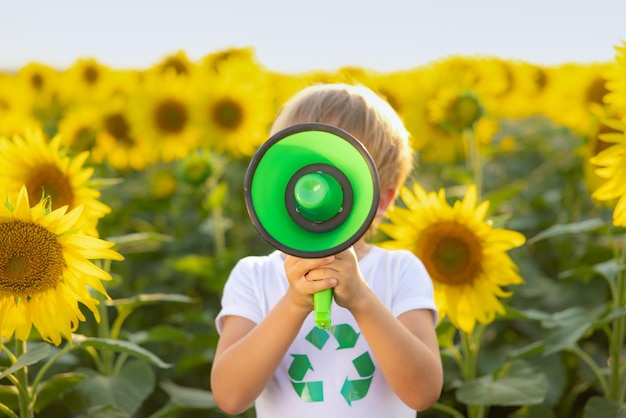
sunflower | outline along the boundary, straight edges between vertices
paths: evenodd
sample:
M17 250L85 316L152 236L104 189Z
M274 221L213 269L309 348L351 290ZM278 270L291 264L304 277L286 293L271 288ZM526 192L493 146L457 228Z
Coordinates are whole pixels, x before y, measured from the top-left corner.
M157 161L159 157L158 151L154 143L146 139L146 136L137 136L131 128L129 113L124 100L118 98L108 102L100 108L95 136L95 144L92 149L92 159L99 164L106 161L111 167L120 170L142 170Z
M605 97L606 102L619 109L626 110L626 77L624 77L624 71L626 71L626 41L622 41L621 46L615 46L616 54L614 64L607 71L607 82L606 86L609 91Z
M274 96L271 92L270 78L266 73L251 63L236 60L222 63L220 72L206 73L193 81L199 93L194 96L194 120L203 136L202 144L215 151L227 153L236 157L251 156L267 138L267 133L276 110Z
M241 48L237 47L233 47L208 54L200 59L199 66L203 72L218 73L228 72L232 66L249 66L260 67L254 49L250 47L245 47Z
M502 229L496 229L484 219L490 202L486 201L477 205L477 193L475 185L470 185L463 199L449 205L444 191L426 193L420 185L415 184L412 192L406 186L401 189L400 196L406 207L393 206L387 213L390 223L381 224L380 229L392 239L379 244L385 248L410 250L422 260L434 283L435 300L441 314L440 318L448 317L457 328L471 334L477 321L484 324L492 323L497 313L503 314L504 310L499 298L510 296L510 292L503 290L503 286L523 283L516 266L505 251L524 244L526 238L518 232Z
M613 131L599 134L598 138L609 146L590 158L590 163L598 167L595 172L604 182L592 194L593 198L603 201L617 200L613 213L613 224L617 226L626 226L626 116L626 77L624 76L626 68L626 41L620 47L616 47L617 54L615 60L615 64L607 74L607 89L606 100L613 115L602 122Z
M181 77L172 71L164 73L151 72L146 74L137 93L130 98L128 104L128 113L131 136L139 138L145 138L159 154L160 160L167 162L184 157L197 146L198 136L192 122L191 96L195 88L190 82L188 77Z
M123 260L122 256L110 248L115 244L78 233L83 205L68 212L66 206L53 210L49 207L50 199L46 196L31 208L26 187L21 187L12 202L5 192L2 200L6 203L0 206L0 292L0 338L10 338L14 335L21 340L28 340L33 326L44 340L59 345L63 337L71 341L72 333L85 318L79 304L86 306L91 310L96 320L100 320L97 308L98 300L91 295L89 289L93 289L108 297L101 281L111 279L110 274L93 264L90 259Z
M465 144L461 134L470 129L484 115L490 115L494 100L494 94L502 89L501 83L497 83L485 75L486 67L480 61L454 57L440 62L435 62L410 72L411 80L407 85L411 88L410 98L403 112L403 117L413 140L413 148L418 151L425 162L454 163L463 161L466 157Z
M483 106L477 96L471 91L462 91L452 86L446 86L441 88L435 97L434 96L429 104L429 116L431 121L441 126L446 132L459 133L473 129L475 123L483 116L484 112Z
M62 145L67 146L74 152L80 152L89 150L93 147L95 142L96 128L98 117L98 107L87 105L76 106L66 111L58 123L58 133L61 137L62 141Z
M61 99L64 104L71 104L89 102L100 102L109 98L111 94L111 82L114 71L109 67L92 58L79 58L70 67L61 74L61 86L59 92Z
M616 226L626 226L626 121L610 120L605 122L617 132L599 134L599 139L611 145L590 158L590 163L598 167L595 171L596 175L605 181L593 192L592 197L599 200L604 201L618 199L613 212L613 224Z
M196 64L190 60L184 50L179 50L178 52L166 55L151 69L160 73L165 73L170 71L174 71L176 75L191 74L196 69Z
M9 192L17 192L24 184L28 192L30 201L38 202L43 194L50 197L52 209L57 209L63 206L68 206L70 210L82 205L84 208L81 212L81 225L85 234L97 236L96 226L99 219L106 214L110 212L110 208L98 200L100 192L87 186L94 169L82 167L89 155L89 152L83 152L71 158L62 154L60 148L61 138L58 134L51 141L47 142L41 130L30 130L24 136L14 135L12 141L5 138L0 138L0 187L4 188Z
M33 97L33 105L37 108L44 108L52 105L59 88L59 84L60 72L48 65L37 62L30 62L19 69L16 76L17 81L24 90L26 92Z
M0 137L5 137L9 138L15 135L23 135L30 129L43 129L41 122L29 113L21 111L9 111L5 112L0 112Z
M18 112L26 114L24 115L30 116L32 102L35 100L32 93L18 82L15 75L2 75L0 78L0 116L6 113L13 112Z

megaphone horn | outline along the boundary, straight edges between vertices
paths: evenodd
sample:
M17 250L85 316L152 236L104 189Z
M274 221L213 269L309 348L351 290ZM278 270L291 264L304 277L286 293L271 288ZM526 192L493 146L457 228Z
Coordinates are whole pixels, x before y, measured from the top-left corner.
M378 175L374 161L362 143L343 129L325 123L311 122L291 126L276 133L261 145L253 157L246 172L244 183L244 196L247 209L253 224L262 237L276 248L290 255L305 258L316 258L336 254L348 248L363 236L375 218L379 203L380 191Z

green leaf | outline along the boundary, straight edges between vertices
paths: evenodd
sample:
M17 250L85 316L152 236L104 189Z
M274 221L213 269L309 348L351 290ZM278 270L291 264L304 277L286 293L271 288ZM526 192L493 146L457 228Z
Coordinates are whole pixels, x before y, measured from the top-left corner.
M108 306L125 306L133 309L138 307L152 304L162 302L192 303L193 303L193 299L185 295L179 294L167 294L157 293L155 294L141 294L128 298L112 300L106 302Z
M508 418L556 418L555 414L549 406L542 404L535 405L527 406L521 408L512 415L508 416Z
M444 320L437 326L436 330L438 342L440 347L449 348L454 347L454 338L456 335L457 331L454 325L448 320Z
M99 177L97 178L93 178L87 181L87 185L91 188L99 189L100 190L121 184L124 182L124 178L105 178Z
M554 314L550 319L543 321L543 327L546 332L544 338L545 348L544 355L552 354L572 346L578 342L593 325L604 311L604 307L601 307L591 312L580 307L573 307Z
M132 416L137 412L147 397L155 390L156 378L153 369L145 361L133 360L126 363L117 376L104 376L91 369L84 369L85 379L75 386L75 390L65 396L64 400L71 408L81 412L94 411L101 411L103 408L93 409L95 407L114 407ZM97 416L107 416L105 415L93 415Z
M137 344L144 344L150 342L169 342L181 344L185 344L191 340L192 336L180 329L170 325L158 325L146 331L141 331L134 333L129 336L129 340Z
M92 408L88 411L87 418L131 418L131 415L125 411L117 407L108 405L110 406L97 406Z
M11 374L12 374L21 369L36 363L47 357L49 353L50 347L49 343L42 343L38 344L29 346L27 351L19 357L17 361L5 370L0 373L0 380Z
M195 409L210 409L216 406L212 393L208 391L192 388L179 386L170 381L163 381L159 386L170 396L170 402L182 408Z
M528 363L522 360L516 360L505 364L493 374L480 377L463 383L456 392L457 400L466 404L511 406L539 404L543 401L548 391L548 382L544 374Z
M599 229L608 225L608 223L601 219L594 218L592 219L588 219L580 222L565 224L555 224L534 236L527 241L527 244L530 245L547 238L559 237L560 236L572 234L578 234Z
M214 258L206 255L190 254L186 254L173 260L173 264L176 270L182 273L188 274L192 274L198 277L206 277L212 275L215 268L215 262Z
M38 413L70 391L73 387L84 379L86 375L79 373L66 373L62 374L55 374L45 380L38 388L36 400L34 408Z
M585 405L583 412L585 418L594 418L598 417L607 418L626 418L626 404L619 403L611 399L600 397L591 397Z
M541 353L544 351L544 341L534 341L522 347L515 349L511 349L508 351L506 356L508 360L511 360L520 358L527 357Z
M127 254L153 252L161 248L163 243L174 241L172 236L150 232L141 232L117 236L108 237L107 240L116 244L115 250Z
M604 262L593 265L584 265L573 269L567 270L559 274L559 278L579 277L587 281L597 273L607 279L611 280L615 278L619 272L626 270L626 265L618 265L617 260L611 259Z
M17 410L19 407L19 400L17 387L12 385L8 386L0 385L0 403L4 405L13 410Z
M129 341L112 339L93 338L75 334L73 336L74 341L78 347L85 347L90 346L98 349L102 349L126 353L137 358L144 360L161 368L168 368L172 367L172 364L166 363L151 352L140 346Z
M215 187L211 188L210 192L206 198L203 206L208 209L213 209L224 205L228 192L228 182L220 181Z

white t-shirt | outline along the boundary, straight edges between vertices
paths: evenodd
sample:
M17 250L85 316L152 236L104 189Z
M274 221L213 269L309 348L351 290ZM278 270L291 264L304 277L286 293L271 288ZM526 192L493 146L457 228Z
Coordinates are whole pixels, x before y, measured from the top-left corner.
M416 411L408 407L399 399L386 382L369 347L350 312L333 302L331 309L331 328L321 330L316 326L312 312L306 319L301 330L267 386L255 402L257 418L351 418L415 418ZM360 271L366 281L394 316L416 309L428 309L433 311L436 324L438 312L434 303L432 282L421 261L408 251L389 251L374 246L359 262ZM281 254L276 251L267 256L245 257L235 266L225 286L222 301L222 309L216 319L217 330L221 333L224 317L230 315L241 316L259 324L287 290L288 286Z

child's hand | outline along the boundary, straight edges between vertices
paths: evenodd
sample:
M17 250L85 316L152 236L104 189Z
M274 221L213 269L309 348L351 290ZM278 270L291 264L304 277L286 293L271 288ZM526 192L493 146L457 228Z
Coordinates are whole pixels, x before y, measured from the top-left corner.
M350 309L358 303L369 287L363 278L358 267L358 259L353 247L335 255L332 263L322 266L310 271L306 276L307 280L311 281L330 280L336 280L336 285L328 287L333 287L333 295L336 303L340 306Z
M333 287L337 284L337 280L333 277L329 276L324 277L318 274L311 275L312 272L327 271L327 266L331 265L336 257L332 256L316 259L307 259L294 257L288 255L284 263L285 270L289 284L289 288L287 296L300 308L308 312L313 311L313 294L319 291Z

